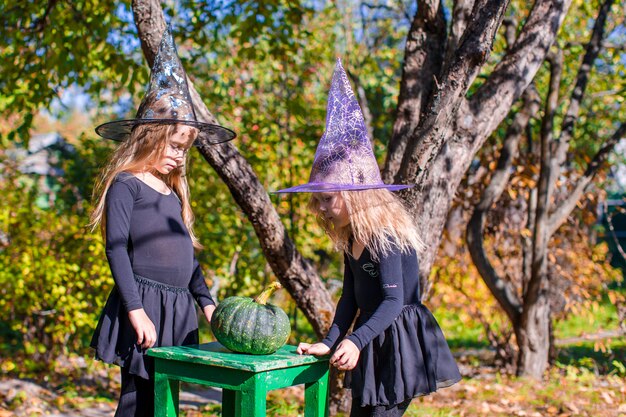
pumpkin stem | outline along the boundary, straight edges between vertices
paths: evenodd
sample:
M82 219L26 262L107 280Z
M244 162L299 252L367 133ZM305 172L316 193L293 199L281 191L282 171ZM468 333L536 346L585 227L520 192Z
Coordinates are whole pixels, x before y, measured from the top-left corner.
M261 292L254 300L254 302L259 303L257 304L265 305L270 296L277 290L283 288L279 281L277 281L272 283Z

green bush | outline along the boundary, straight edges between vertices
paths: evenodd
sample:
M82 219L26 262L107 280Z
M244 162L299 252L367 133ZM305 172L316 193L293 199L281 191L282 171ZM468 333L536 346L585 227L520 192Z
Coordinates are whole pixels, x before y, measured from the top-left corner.
M24 358L25 372L47 367L56 356L71 352L86 353L88 344L99 313L113 284L105 257L103 244L99 235L86 229L87 218L84 210L75 209L60 213L53 209L41 209L35 203L39 191L7 162L0 183L0 192L5 200L0 210L0 308L2 319L0 330L0 343L4 351Z

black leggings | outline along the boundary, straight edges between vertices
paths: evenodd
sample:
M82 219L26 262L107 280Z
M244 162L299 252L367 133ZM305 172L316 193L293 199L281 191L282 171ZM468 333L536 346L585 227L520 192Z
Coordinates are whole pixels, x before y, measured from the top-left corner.
M147 380L138 376L133 374L129 374L127 369L122 368L121 373L121 390L120 397L115 417L152 417L154 414L154 384L153 380Z
M352 402L350 417L402 417L410 404L412 399L409 399L399 404L388 406L371 406L361 407L357 400Z

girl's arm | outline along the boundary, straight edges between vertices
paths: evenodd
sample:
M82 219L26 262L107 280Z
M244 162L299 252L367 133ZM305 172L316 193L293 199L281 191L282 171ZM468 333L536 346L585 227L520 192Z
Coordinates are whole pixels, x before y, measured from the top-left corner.
M193 272L191 280L189 284L189 290L196 301L203 311L208 321L210 322L212 314L215 309L215 302L210 293L200 266L196 258L194 256L193 265Z
M369 343L372 339L384 331L398 317L402 310L404 303L404 295L402 267L402 256L399 249L395 249L393 252L383 257L379 261L379 280L382 293L383 299L370 318L347 338L354 343L359 350Z
M131 263L128 252L130 225L131 216L134 204L135 193L128 182L115 180L107 192L106 203L106 253L113 277L127 312L129 319L137 337L137 344L144 348L152 347L156 341L156 328L145 312L135 282Z
M135 281L131 263L128 252L130 224L131 216L133 209L136 190L132 190L132 185L124 181L114 180L107 193L106 200L106 254L114 280L127 312L143 308Z
M350 266L349 261L346 254L344 254L344 276L342 294L337 306L333 322L325 339L320 342L332 349L347 333L355 317L358 308L356 302L354 294L354 278Z

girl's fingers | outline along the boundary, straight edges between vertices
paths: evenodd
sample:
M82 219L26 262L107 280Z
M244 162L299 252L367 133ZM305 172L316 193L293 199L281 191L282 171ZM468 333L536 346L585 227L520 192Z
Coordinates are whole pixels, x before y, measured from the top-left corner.
M137 334L138 338L137 339L137 344L143 348L146 349L154 346L156 342L156 331L153 325L146 328L142 328L138 329Z
M328 354L330 349L325 345L321 343L310 344L308 343L300 343L295 351L299 354L319 355L323 355Z
M331 358L330 363L337 368L341 370L350 370L354 368L358 360L358 355L356 358L349 350L343 349L341 345Z
M340 366L341 363L344 357L345 353L339 348L333 355L331 358L330 363L335 366Z
M152 328L150 332L150 338L148 342L149 342L147 347L149 348L154 346L156 344L157 338L156 331L154 328L154 326L152 326Z
M321 344L318 343L309 347L308 351L310 354L317 355L322 355L327 353L327 348L325 345Z
M345 355L344 354L337 362L337 363L340 367L344 367L350 362L350 358Z
M311 345L307 343L300 343L297 348L296 352L299 354L307 354Z

